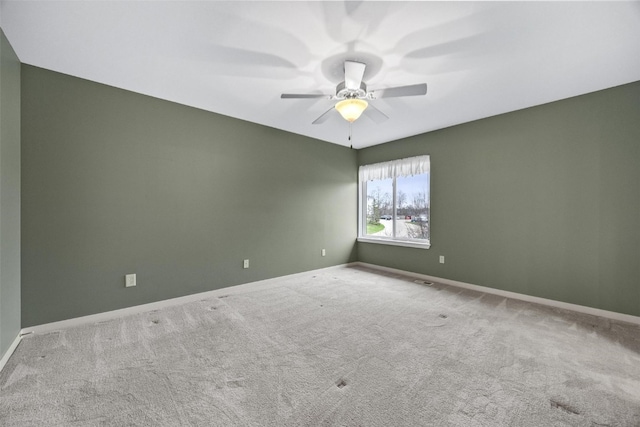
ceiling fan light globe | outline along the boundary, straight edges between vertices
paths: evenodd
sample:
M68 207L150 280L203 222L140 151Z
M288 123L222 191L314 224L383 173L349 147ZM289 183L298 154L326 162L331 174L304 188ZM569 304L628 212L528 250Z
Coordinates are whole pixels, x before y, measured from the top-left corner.
M368 105L367 101L360 99L346 99L337 103L335 107L344 119L350 122L353 122L359 118Z

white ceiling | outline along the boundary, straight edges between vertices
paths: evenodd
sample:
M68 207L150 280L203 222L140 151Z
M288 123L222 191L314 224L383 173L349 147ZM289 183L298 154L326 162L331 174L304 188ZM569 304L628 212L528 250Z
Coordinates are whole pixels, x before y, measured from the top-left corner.
M1 1L0 22L21 62L334 143L362 148L458 124L640 80L640 2L381 2L145 1ZM322 125L310 124L333 105L328 99L280 100L280 93L334 93L336 84L343 80L343 63L346 58L367 63L364 79L370 90L427 82L428 95L370 101L391 118L380 125L363 116L353 124L353 141L348 141L348 124L337 113Z

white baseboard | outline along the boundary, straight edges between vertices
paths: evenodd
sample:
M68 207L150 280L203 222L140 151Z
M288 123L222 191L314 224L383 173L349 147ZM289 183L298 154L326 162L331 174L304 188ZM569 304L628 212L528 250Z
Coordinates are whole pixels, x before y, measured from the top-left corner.
M22 337L20 333L12 343L7 350L0 360L0 373L4 367L13 353L18 346L20 342Z
M485 293L504 297L553 307L614 320L624 322L640 325L640 317L569 303L502 290L457 281L433 276L427 275L361 262L357 262L353 264L373 269L424 280Z
M252 291L259 287L266 290L271 286L279 286L280 280L287 278L294 278L329 270L353 266L361 266L395 274L438 283L504 297L592 315L619 321L640 325L640 317L548 299L461 282L453 280L360 262L339 265L257 281L175 298L70 319L24 328L0 362L0 371L17 346L22 335L31 333L42 334L77 326L111 320L125 316L147 312L207 298L211 298L230 293L239 294Z
M262 289L267 289L271 285L278 285L278 281L284 278L293 278L338 268L343 268L357 263L350 263L323 268L284 276L247 283L189 295L115 310L34 326L21 329L21 335L32 333L39 334L43 334L82 325L112 320L122 317L151 311L182 304L207 298L215 297L233 292L235 294L239 294L252 291L258 287Z

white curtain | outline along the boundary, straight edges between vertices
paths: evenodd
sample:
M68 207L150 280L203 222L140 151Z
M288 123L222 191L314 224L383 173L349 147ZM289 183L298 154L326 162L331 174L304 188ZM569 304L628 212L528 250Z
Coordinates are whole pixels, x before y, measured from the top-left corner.
M374 164L360 166L359 170L360 182L375 180L381 180L395 177L403 177L422 174L430 172L430 155L424 155Z

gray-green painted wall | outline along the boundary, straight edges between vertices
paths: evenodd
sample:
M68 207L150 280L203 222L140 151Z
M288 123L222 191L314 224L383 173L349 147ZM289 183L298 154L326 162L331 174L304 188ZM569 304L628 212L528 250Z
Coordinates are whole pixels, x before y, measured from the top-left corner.
M358 257L361 261L504 290L640 316L640 81L607 90L490 118L358 151L358 164L365 164L423 154L431 154L432 248L424 250L358 243ZM438 255L445 255L446 264L438 264Z
M22 327L114 309L355 260L639 316L640 192L640 82L446 129L354 152L345 148L25 65L22 69ZM421 154L432 155L432 249L426 250L354 243L356 228L356 165ZM123 275L137 272L139 286L125 290ZM251 259L251 269L242 269L243 258ZM446 255L446 264L438 264L438 255ZM320 257L321 248L327 248L327 258Z
M20 62L3 32L0 29L0 359L4 355L18 335L21 328L20 319L21 314L20 289Z
M346 148L22 64L22 326L25 327L348 262L356 260L356 152ZM137 273L138 286L134 288L124 288L124 274ZM250 269L242 269L242 260L250 259ZM328 253L321 257L323 247Z

